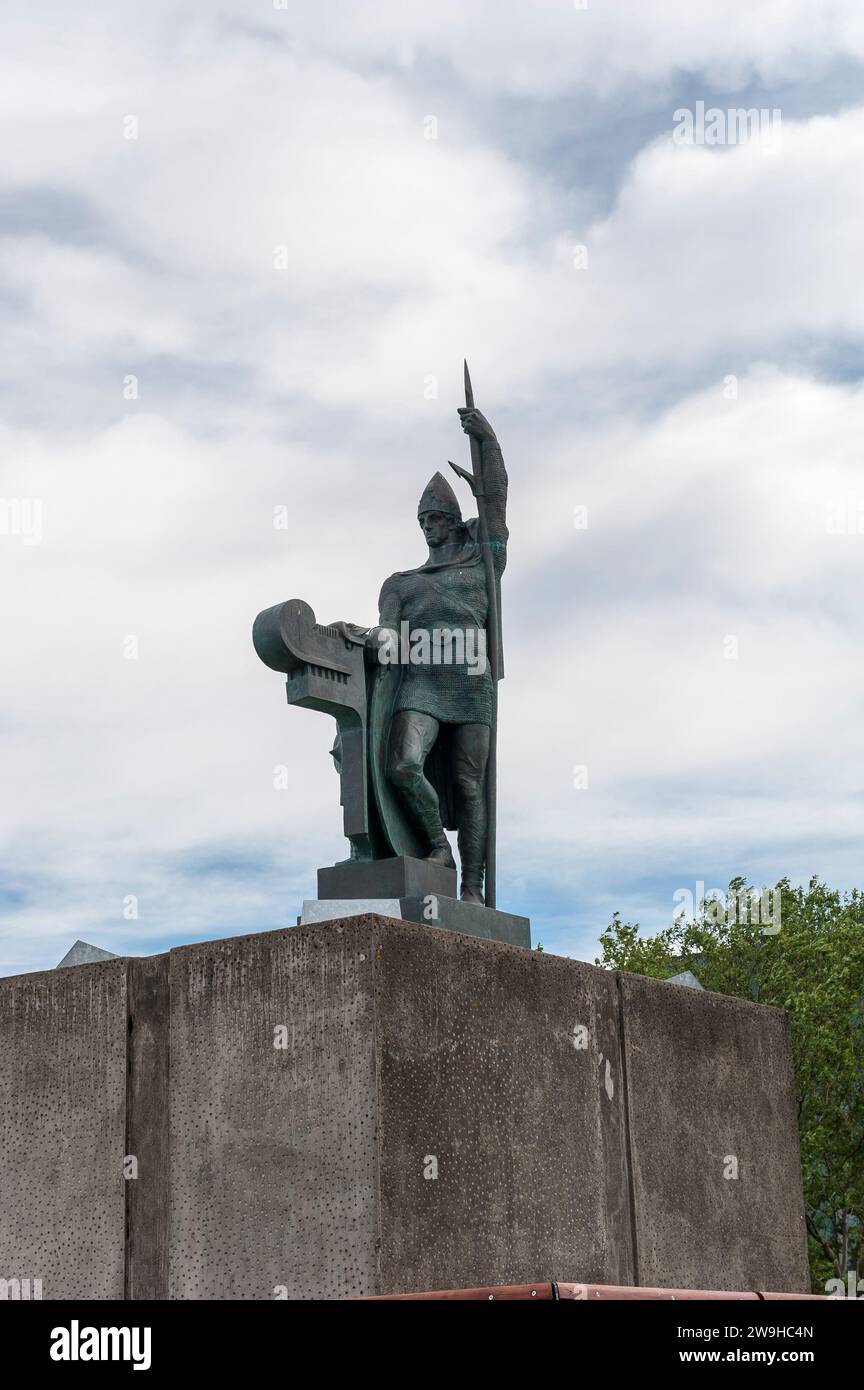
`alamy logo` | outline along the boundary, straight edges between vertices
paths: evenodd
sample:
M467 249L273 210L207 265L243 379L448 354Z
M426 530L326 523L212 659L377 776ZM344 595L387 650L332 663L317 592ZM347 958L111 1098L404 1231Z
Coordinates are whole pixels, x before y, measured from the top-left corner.
M782 922L782 893L778 888L768 889L743 888L726 892L718 888L706 889L704 881L698 881L694 891L684 888L674 890L673 899L676 920L693 921L698 911L715 924L760 926L762 935L775 936L780 933Z
M486 630L475 628L411 628L408 620L402 620L398 632L394 629L381 627L377 634L379 662L384 665L451 665L466 667L468 675L482 675L486 669Z
M0 1278L0 1300L27 1301L42 1301L42 1278L15 1278Z
M43 515L41 499L23 498L0 498L0 536L9 536L20 537L24 545L32 546L41 544L43 536Z
M856 1301L864 1301L864 1281L859 1283L857 1272L852 1269L845 1280L838 1278L828 1280L825 1285L826 1296L833 1299L846 1299Z
M732 108L725 110L718 108L706 108L705 101L696 101L695 109L680 108L673 113L673 142L679 145L704 145L709 146L746 144L751 143L761 145L764 150L771 151L779 149L782 117L780 108Z
M72 1320L69 1327L55 1327L51 1333L50 1357L56 1361L132 1361L134 1370L148 1370L151 1364L151 1328L146 1328L80 1326L78 1320Z

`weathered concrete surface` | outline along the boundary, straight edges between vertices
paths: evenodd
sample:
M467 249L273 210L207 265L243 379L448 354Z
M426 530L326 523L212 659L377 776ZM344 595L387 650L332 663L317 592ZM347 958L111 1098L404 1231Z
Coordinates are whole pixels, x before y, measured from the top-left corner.
M631 1243L622 1139L623 1117L613 977L588 966L468 939L433 928L355 918L172 951L170 1291L174 1298L268 1298L281 1286L291 1298L323 1297L512 1280L518 1270L533 1278L552 1267L613 1282L629 1279ZM284 1026L288 1047L273 1046ZM584 1049L574 1030L586 1028Z
M167 1241L169 1062L169 958L167 954L127 961L127 1000L126 1155L135 1165L135 1176L126 1180L126 1232L125 1297L136 1300L162 1300L168 1297L168 1245Z
M625 1048L639 1284L672 1287L808 1292L807 1252L797 1134L797 1115L786 1013L709 992L701 992L622 973L620 980Z
M168 956L117 960L0 981L0 1278L43 1279L43 1297L219 1299L323 1298L556 1278L565 1282L804 1291L808 1278L787 1020L781 1012L439 929L367 916L179 948ZM135 1157L138 1177L124 1182L123 1155Z
M42 1279L42 1299L114 1299L124 1297L124 1194L126 1030L126 962L119 960L0 979L0 1278Z
M631 1282L632 1255L615 977L585 964L426 928L398 926L381 930L376 951L379 1051L381 1291L467 1287L541 1279L548 1269L595 1282Z
M304 926L359 916L377 915L391 918L400 919L402 914L400 899L361 899L304 899L298 924Z
M304 926L370 914L436 928L531 949L530 918L436 894L398 899L328 899L304 900L299 924Z
M281 1288L289 1298L335 1298L375 1289L378 1227L374 975L382 928L363 918L180 948L171 952L171 1044L169 1286L172 1299L272 1299Z

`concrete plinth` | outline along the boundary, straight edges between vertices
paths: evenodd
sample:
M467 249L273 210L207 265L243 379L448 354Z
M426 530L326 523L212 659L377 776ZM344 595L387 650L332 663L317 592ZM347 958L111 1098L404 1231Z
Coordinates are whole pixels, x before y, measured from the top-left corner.
M370 913L486 939L531 949L530 922L528 918L438 895L392 899L328 899L304 900L299 925L336 920Z
M803 1261L806 1241L797 1139L797 1109L790 1058L788 1019L785 1011L624 973L620 979L634 1191L634 1211L639 1283L699 1288L795 1289L808 1287ZM722 1253L721 1284L713 1284Z
M383 898L390 899L416 896L437 895L457 898L457 878L455 870L439 863L405 856L396 856L374 861L348 861L318 870L318 899L366 899Z
M0 980L0 1278L42 1281L42 1298L123 1299L125 1225L123 1159L126 1152L126 1047L128 974L125 961L117 959L96 965L83 965Z
M43 1279L43 1297L215 1299L338 1298L352 1295L558 1280L575 1282L807 1291L808 1275L787 1023L782 1012L431 927L368 916L184 947L146 961L119 960L0 981L0 1109L7 1119L0 1157L0 1274ZM123 1155L138 1154L140 1188L122 1178Z
M400 920L402 916L400 899L304 899L298 925L306 926L321 922L337 921L371 914Z

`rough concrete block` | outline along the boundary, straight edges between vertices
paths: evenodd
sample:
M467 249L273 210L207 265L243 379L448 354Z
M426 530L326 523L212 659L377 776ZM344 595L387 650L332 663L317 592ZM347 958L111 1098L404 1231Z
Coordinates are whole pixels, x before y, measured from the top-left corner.
M291 1298L332 1298L376 1288L377 1192L375 969L382 931L368 917L190 946L171 951L171 1051L169 1256L169 1297L180 1299L273 1299L281 1289Z
M124 1193L126 1033L126 961L119 960L0 979L0 1277L42 1279L42 1299L115 1299L124 1297Z
M525 917L439 895L396 899L304 899L299 924L304 926L319 922L341 920L353 916L374 914L489 940L494 940L531 949L530 920Z
M809 1287L788 1026L783 1012L453 932L372 915L174 949L169 956L113 960L0 981L0 1279L43 1280L43 1298L307 1299L559 1279L568 1283L804 1291ZM138 1177L123 1181L123 1155L136 1159Z
M135 1176L126 1181L126 1298L136 1300L167 1299L168 1275L167 1205L168 1201L169 1010L169 955L127 960L128 1019L127 1024L126 1154L135 1164Z
M685 989L634 975L619 976L622 1002L639 1284L667 1287L808 1292L809 1282L795 1099L787 1017L783 1011L708 992Z
M402 913L401 904L398 898L361 899L304 899L300 918L298 924L304 926L320 922L343 920L352 916L364 916L372 914L400 919Z
M380 1289L394 1292L528 1282L550 1276L604 1283L631 1282L632 1254L615 978L583 963L422 927L395 927L381 932L376 950L379 1092ZM425 1176L434 1157L437 1179Z
M174 1298L269 1298L279 1286L293 1299L539 1279L552 1268L562 1277L627 1283L632 1266L614 977L590 966L414 925L356 919L183 948L171 952L170 1291ZM288 1046L274 1046L284 1025Z

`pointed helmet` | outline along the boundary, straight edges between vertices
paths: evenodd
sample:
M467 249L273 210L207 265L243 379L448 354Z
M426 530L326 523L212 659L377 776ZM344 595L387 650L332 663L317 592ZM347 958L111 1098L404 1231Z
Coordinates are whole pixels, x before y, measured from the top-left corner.
M426 486L423 493L418 506L418 518L425 512L436 511L452 516L458 520L462 520L460 505L456 495L449 482L440 472L436 472Z

